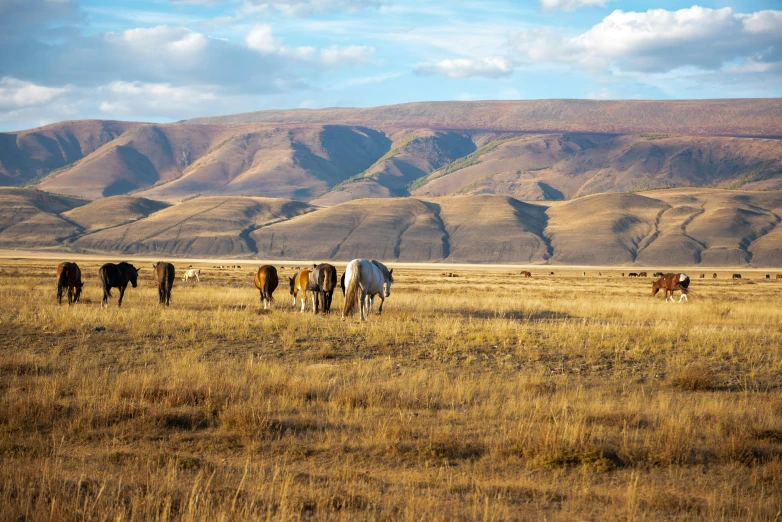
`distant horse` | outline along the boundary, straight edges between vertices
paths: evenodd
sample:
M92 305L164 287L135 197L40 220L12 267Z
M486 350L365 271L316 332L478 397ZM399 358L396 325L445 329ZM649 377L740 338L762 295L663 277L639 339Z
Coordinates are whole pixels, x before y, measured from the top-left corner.
M325 263L315 265L309 275L306 290L311 293L313 305L313 313L317 314L319 310L319 305L322 305L324 315L330 313L330 309L333 295L337 282L337 271L332 265Z
M389 270L381 263L374 260L370 261L366 259L356 259L348 263L345 272L345 280L346 286L345 303L342 317L343 319L348 315L358 306L360 310L360 317L362 321L372 312L374 296L379 295L381 299L378 314L382 313L384 298L390 296L390 290L393 283L393 269Z
M776 279L782 279L782 274L776 274Z
M717 273L713 273L713 274L712 278L715 279L717 278Z
M628 273L628 277L638 277L638 273Z
M704 279L705 278L705 274L703 273L701 273L700 276L701 279Z
M770 279L770 274L766 274L765 277L766 279Z
M738 273L734 273L732 276L733 279L741 279L742 275Z
M175 277L175 269L173 264L166 262L159 262L152 265L153 267L155 279L158 287L159 297L159 303L169 307L170 303L171 293Z
M663 272L657 272L653 274L653 277L661 277L665 275Z
M106 263L99 270L99 278L101 282L103 290L102 306L107 306L108 297L111 297L110 288L118 288L120 291L118 302L120 308L128 282L135 288L137 287L138 270L132 265L125 262L118 263L120 264Z
M183 276L183 282L186 282L190 279L195 278L200 284L200 269L188 269Z
M637 275L640 277L647 277L647 272L641 272Z
M683 300L688 300L687 294L689 293L688 287L690 283L690 279L686 274L680 273L675 274L670 273L661 277L652 283L652 296L655 296L660 289L663 289L665 293L665 301L667 302L669 298L668 294L670 291L670 300L673 301L673 294L678 289L681 293L679 303Z
M264 265L259 268L254 279L254 283L256 287L260 292L260 299L263 304L264 310L266 310L273 300L273 293L278 285L278 277L276 268L269 265Z
M519 274L526 278L530 278L532 274L528 271L523 271Z
M81 278L81 271L76 263L66 262L61 262L57 268L57 298L58 304L62 303L63 292L66 291L69 305L78 301L83 285Z
M301 293L301 312L305 312L307 293L307 284L309 280L310 270L306 269L300 271L293 276L289 278L290 293L293 297L293 306L296 306L297 298Z
M552 276L556 274L552 271L551 273L550 271L550 275Z

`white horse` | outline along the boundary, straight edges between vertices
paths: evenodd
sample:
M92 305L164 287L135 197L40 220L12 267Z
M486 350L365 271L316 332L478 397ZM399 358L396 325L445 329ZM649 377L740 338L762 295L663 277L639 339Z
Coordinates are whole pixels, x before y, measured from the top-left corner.
M384 298L390 296L390 289L393 282L393 269L389 270L381 263L374 260L370 261L366 259L355 259L348 263L345 273L345 303L343 311L343 319L352 312L355 307L359 304L361 320L372 313L374 296L379 294L381 301L378 313L382 313Z
M185 272L185 273L183 277L183 282L186 282L190 280L188 279L195 278L200 284L200 269L190 269Z

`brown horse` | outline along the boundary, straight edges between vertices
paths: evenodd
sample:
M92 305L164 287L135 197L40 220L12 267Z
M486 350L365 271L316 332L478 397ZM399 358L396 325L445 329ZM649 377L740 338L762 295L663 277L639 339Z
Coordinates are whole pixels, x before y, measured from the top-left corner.
M640 277L648 277L647 272L641 272L637 275Z
M301 294L301 312L305 311L307 295L307 286L311 270L305 269L300 271L293 276L289 278L290 293L293 297L293 306L295 307L299 294Z
M735 273L732 275L732 279L741 279L742 277L740 273Z
M519 274L526 278L530 278L532 274L528 271L523 271Z
M168 306L170 305L171 291L173 286L175 275L175 269L173 264L166 262L158 262L153 265L154 276L158 287L159 299L159 303Z
M782 274L776 274L776 279L782 279Z
M260 299L263 304L264 310L266 310L273 300L272 294L278 285L278 277L276 268L269 265L264 265L259 268L254 279L254 283L256 287L260 292Z
M67 291L68 303L69 305L78 301L83 286L80 269L76 263L66 262L61 262L57 268L57 296L58 304L62 304L63 291Z
M311 292L313 304L313 313L317 314L319 310L319 305L322 305L322 310L324 314L329 314L334 290L337 285L337 272L334 266L327 263L322 263L315 265L311 271L306 288L307 292Z
M718 273L713 273L713 274L712 278L715 279L718 277L717 274Z
M673 295L676 290L680 290L681 294L679 301L688 300L687 295L689 292L688 288L690 283L690 279L686 274L680 273L668 273L652 283L652 296L656 295L660 289L663 289L665 293L665 301L667 302L669 298L668 294L670 291L670 300L673 301Z

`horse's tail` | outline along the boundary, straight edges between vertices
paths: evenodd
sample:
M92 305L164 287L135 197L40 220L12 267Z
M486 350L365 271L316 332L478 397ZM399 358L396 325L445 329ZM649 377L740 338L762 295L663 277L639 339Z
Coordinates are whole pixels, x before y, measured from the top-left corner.
M274 301L272 294L274 289L272 287L272 273L269 271L267 271L263 287L263 295L264 299L266 299L270 301Z
M358 304L360 291L360 281L359 283L360 274L357 263L356 265L356 269L346 288L344 309L343 310L343 317L349 315Z
M99 272L99 276L101 281L103 291L106 296L112 297L111 290L108 279L108 275L105 269L101 268Z
M322 290L325 292L331 292L334 290L336 282L336 274L335 270L331 267L326 267L326 269L322 272L324 279L322 286Z

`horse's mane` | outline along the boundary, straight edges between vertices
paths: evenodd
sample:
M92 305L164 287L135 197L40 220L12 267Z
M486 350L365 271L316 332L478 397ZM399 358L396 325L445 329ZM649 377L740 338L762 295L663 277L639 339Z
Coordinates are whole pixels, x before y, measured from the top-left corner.
M371 263L380 270L384 278L385 279L389 279L390 275L389 271L385 265L376 260L371 260Z

